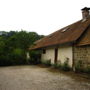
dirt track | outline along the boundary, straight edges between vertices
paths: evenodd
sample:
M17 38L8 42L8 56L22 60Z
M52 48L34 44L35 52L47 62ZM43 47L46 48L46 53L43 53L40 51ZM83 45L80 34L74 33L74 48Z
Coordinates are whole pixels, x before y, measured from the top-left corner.
M55 72L57 71L52 72L48 69L50 68L44 68L37 66L13 66L9 67L0 67L0 90L90 90L90 82L88 80L84 79L81 77L77 77L75 78L69 75L63 74L65 73Z

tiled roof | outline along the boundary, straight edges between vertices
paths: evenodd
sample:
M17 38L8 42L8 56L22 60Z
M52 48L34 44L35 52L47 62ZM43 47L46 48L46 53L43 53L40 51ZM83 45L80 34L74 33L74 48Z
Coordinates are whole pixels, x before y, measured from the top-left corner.
M34 46L29 49L37 49L50 46L55 45L67 43L71 42L75 42L76 40L80 38L80 37L84 32L90 24L90 18L89 18L85 20L81 20L75 23L65 27L51 34L36 42L35 45L32 45Z

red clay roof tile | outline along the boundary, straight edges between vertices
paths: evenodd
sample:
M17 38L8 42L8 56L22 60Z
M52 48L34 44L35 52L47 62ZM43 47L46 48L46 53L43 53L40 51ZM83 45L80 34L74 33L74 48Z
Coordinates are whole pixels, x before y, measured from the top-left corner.
M75 23L65 27L51 34L36 42L34 46L29 49L37 49L50 46L60 44L68 43L69 42L73 42L77 40L82 34L90 24L90 18L86 19L88 20L83 21L81 20Z

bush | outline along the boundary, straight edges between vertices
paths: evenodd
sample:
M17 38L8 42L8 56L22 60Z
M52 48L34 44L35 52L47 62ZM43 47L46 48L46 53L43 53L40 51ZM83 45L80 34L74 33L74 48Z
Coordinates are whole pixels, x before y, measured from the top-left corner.
M89 74L90 74L90 66L87 66L86 70L84 71Z
M52 64L53 67L59 69L61 69L61 64L54 63L56 64Z
M25 51L19 48L15 48L17 49L14 49L7 53L5 52L1 54L0 55L0 66L6 66L13 65L17 65L26 64L26 58Z
M10 54L9 53L7 54L0 55L0 66L7 66L12 65L12 60L10 58Z
M79 72L86 73L90 74L90 66L84 67L81 60L79 60L76 64L75 68L76 72Z
M40 62L46 66L51 66L51 60L43 60Z
M41 64L40 59L30 58L32 59L27 60L29 61L29 64L33 65L40 64L40 62Z
M15 65L16 65L19 64L17 65L22 64L26 64L26 58L25 51L19 48L17 48L13 50L9 59L13 60L12 61L12 64Z
M75 66L75 71L78 72L83 72L82 65L82 61L81 60L77 61L77 62Z
M70 68L68 64L68 60L66 60L63 64L59 63L58 65L58 63L52 64L53 67L58 69L66 71L70 71Z
M68 60L67 60L62 64L61 69L65 71L70 71L70 66L69 68Z
M30 51L30 56L29 63L32 64L40 64L41 63L40 58L41 60L41 52L39 51Z

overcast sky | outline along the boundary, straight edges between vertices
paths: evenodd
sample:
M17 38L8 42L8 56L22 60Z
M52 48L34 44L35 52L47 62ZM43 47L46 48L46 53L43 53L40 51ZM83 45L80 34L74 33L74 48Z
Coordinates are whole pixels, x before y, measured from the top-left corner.
M89 7L90 5L90 0L0 0L0 31L11 31L9 30L16 31L20 31L22 29L28 31L34 31L38 33L38 34L42 34L47 35L63 27L73 23L81 19L82 17L81 9L84 7Z

